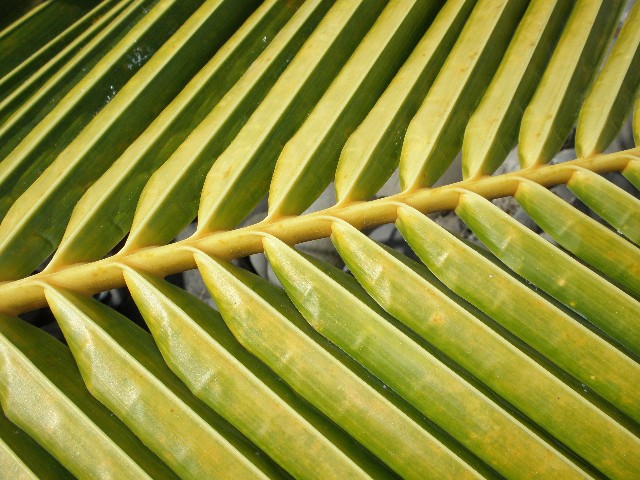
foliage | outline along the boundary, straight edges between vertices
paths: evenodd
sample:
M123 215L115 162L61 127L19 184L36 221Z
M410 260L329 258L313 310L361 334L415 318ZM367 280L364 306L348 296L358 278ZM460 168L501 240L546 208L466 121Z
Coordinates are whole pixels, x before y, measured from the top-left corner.
M17 6L6 18L19 18L0 31L0 367L0 468L3 478L563 478L640 478L640 200L640 149L607 152L633 108L640 83L640 2L626 7L621 0L390 0L265 0L47 0L29 10ZM144 320L142 327L91 295L125 286ZM163 278L195 268L199 272L218 310ZM362 231L393 222L408 244L406 255L366 236ZM62 343L27 321L26 313L44 307L52 312L65 339ZM345 270L305 253L302 242L329 238ZM278 286L240 267L237 259L264 252ZM433 220L435 212L454 212L474 236L461 239ZM543 238L490 201L508 197ZM577 160L554 162L568 138L574 139ZM585 207L580 210L549 189L560 184ZM320 211L313 205L332 184L336 201ZM245 221L265 197L268 205L264 221ZM521 167L509 173L493 173L517 155ZM173 239L197 218L195 233L182 241ZM635 106L632 129L640 137L640 106ZM612 172L629 184L626 190L610 181ZM395 181L400 193L377 196Z

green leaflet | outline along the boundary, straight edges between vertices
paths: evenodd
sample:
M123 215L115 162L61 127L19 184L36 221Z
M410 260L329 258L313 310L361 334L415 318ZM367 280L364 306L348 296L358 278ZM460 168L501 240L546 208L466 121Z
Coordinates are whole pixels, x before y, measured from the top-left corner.
M514 197L527 213L544 231L548 233L564 248L580 259L602 272L623 288L640 297L640 250L636 247L593 219L580 212L545 188L531 181L521 180ZM624 217L640 215L640 209L628 209L635 202L630 202L625 205L625 211L616 219L625 225ZM609 196L603 194L600 198L607 199L607 203L612 203ZM600 192L590 191L589 196L602 194L602 189ZM626 194L639 205L638 200ZM608 183L599 176L600 181ZM607 295L604 290L600 295ZM621 193L627 193L617 189Z
M625 449L636 442L636 438L571 388L563 383L492 329L465 309L458 298L445 289L431 273L387 247L380 246L344 222L334 222L332 226L332 241L356 278L383 308L480 380L579 455L595 464L606 462L612 449L620 448Z
M180 289L158 279L130 270L125 270L124 274L128 286L169 366L185 382L192 392L236 427L266 453L296 478L348 478L359 474L354 462L371 475L378 478L389 478L390 473L374 461L366 451L328 421L315 412L280 381L267 367L246 351L229 332L219 313Z
M522 168L548 163L561 148L577 119L581 103L596 73L616 26L623 3L619 0L578 0L568 20L565 28L537 89L523 116L519 139L518 153Z
M633 133L634 141L636 146L640 145L640 99L635 99L635 105L633 111L632 125L633 129Z
M510 478L526 478L533 472L540 478L584 478L588 476L517 420L506 412L365 304L348 288L347 284L338 280L338 272L330 277L283 243L272 237L264 240L266 255L292 301L314 329L343 350L402 396L419 410L504 476Z
M0 470L4 478L15 480L42 480L73 479L72 475L66 470L49 454L25 433L7 419L4 414L0 411Z
M124 8L132 0L109 0L99 3L62 32L15 68L0 78L0 111L6 110L5 102L1 102L18 87L23 93L22 100L26 99L23 92L32 92L45 80L40 73L45 72L50 76L84 45L99 32L101 28ZM0 114L0 124L4 123L2 114Z
M297 132L287 143L278 158L271 182L268 198L270 218L299 214L314 202L333 179L341 150L350 134L363 119L414 46L420 35L428 26L440 6L440 0L392 0L386 7Z
M293 13L298 5L290 2L286 5L274 0L263 4L216 54L136 140L126 150L83 196L75 207L60 245L48 267L54 269L66 264L95 260L109 252L127 233L133 220L137 200L149 177L163 162L167 160L200 122L231 88L266 47L272 38ZM180 182L182 188L189 188L189 182ZM162 201L153 208L162 210ZM186 169L184 157L180 167ZM139 231L137 225L132 237Z
M624 412L636 419L640 418L640 406L637 401L640 382L640 366L630 358L568 315L551 304L478 253L415 210L408 207L400 207L398 211L397 226L411 247L430 270L451 290L482 311L502 326ZM473 272L473 280L469 279L469 272Z
M627 179L630 182L638 189L640 190L640 161L636 156L633 159L629 161L626 167L622 172L622 173ZM636 139L636 143L638 143L638 139Z
M54 1L45 2L38 8L34 9L13 25L0 33L0 77L4 76L24 60L54 39L57 35L82 16L99 1L91 0L82 2Z
M163 16L170 5L169 0L159 4L148 13L146 9L155 4L157 0L138 0L124 10L40 88L5 121L0 128L0 194L0 217L4 217L7 211L13 203L80 132L138 70L144 62L166 39L167 31L157 31L169 21ZM11 105L3 104L3 108L10 109Z
M414 116L451 49L472 9L476 0L452 0L446 2L429 28L399 71L363 121L348 139L341 153L335 176L335 188L338 201L367 200L377 192L397 168L400 156L402 140L410 120Z
M124 251L168 242L193 220L198 210L198 194L201 190L207 173L215 159L229 144L276 82L293 57L314 29L332 2L325 0L312 0L304 4L274 38L238 81L164 164L150 179L141 195Z
M574 110L541 113L541 123L577 115L623 0L391 0L248 0L104 0L90 12L96 0L46 0L33 13L0 34L0 58L7 33L25 27L50 5L75 2L83 10L64 30L51 21L48 43L23 38L17 49L27 52L0 82L0 219L14 205L1 230L0 257L0 311L15 315L47 305L46 290L91 389L108 407L89 394L67 348L18 321L0 315L0 403L41 452L70 469L79 477L173 478L168 462L184 477L209 478L222 473L213 464L235 465L210 452L216 441L248 476L324 478L491 478L534 476L545 469L553 479L573 475L628 479L640 474L640 358L579 314L520 277L486 250L458 241L402 203L430 213L455 209L463 187L487 199L516 196L546 230L580 258L575 262L518 229L515 236L524 243L513 269L528 272L553 289L566 270L584 275L554 294L568 305L577 294L593 320L620 330L618 336L637 331L640 306L638 248L625 240L640 240L640 202L598 176L620 171L640 188L640 148L496 177L484 176L500 161L533 94L546 88L545 106L574 106ZM477 152L462 155L482 164L469 181L436 189L422 188L422 178L395 197L368 202L398 163L410 119L435 142L417 154L437 159L425 172L436 177L475 125ZM629 21L602 79L615 77L609 88L593 84L603 110L589 127L602 145L623 112L620 96L633 101L637 44ZM313 329L283 291L221 261L259 252L271 242L270 250L297 262L278 271L306 317L334 343ZM426 263L454 292L430 273L327 215L364 230L397 220ZM122 286L128 281L156 340L110 310L83 296ZM331 234L336 245L374 300L351 278L286 247ZM485 201L471 208L468 194L457 210L494 245L512 241L509 224ZM158 278L196 266L196 258L222 310L223 317ZM337 206L316 214L297 216L325 184L346 139ZM626 239L579 214L541 187L567 184ZM0 415L0 478L14 477L36 465L5 439ZM271 212L267 221L233 230L269 188L271 179ZM202 199L198 231L192 238L164 246L198 213L198 197ZM553 55L559 89L537 82ZM63 239L45 272L31 276L29 271ZM24 6L0 1L0 24ZM134 222L127 244L112 257L97 260L119 243ZM433 23L419 17L436 3L444 5ZM431 100L425 124L416 114L427 95ZM552 55L564 22L571 17L559 49ZM425 30L426 34L400 70L396 70ZM360 129L346 137L373 104ZM626 327L620 312L634 320Z
M578 157L590 156L603 151L609 146L622 127L627 118L640 87L640 3L636 2L631 9L605 63L585 101L581 108L576 131L576 152Z
M60 325L85 382L93 395L113 412L152 450L182 479L222 478L277 478L280 474L230 426L192 396L185 386L169 371L149 334L124 317L93 299L58 289L46 288L45 293L50 306Z
M7 417L41 445L76 477L82 479L107 478L173 478L171 472L119 421L87 392L71 355L65 346L42 331L14 317L2 315L0 323L0 401Z
M113 6L112 0L99 4L97 11L109 6L110 10L98 18L85 30L77 33L73 41L54 57L26 78L21 78L22 70L31 67L30 62L16 69L10 74L0 80L0 89L5 90L5 95L0 95L0 137L5 143L0 149L0 157L4 158L28 131L30 126L35 126L73 86L75 82L80 80L89 62L96 63L105 52L98 52L98 45L106 43L115 43L119 31L123 36L124 26L117 18L126 11L133 12L130 0L120 0ZM85 55L92 48L95 56Z
M25 2L4 2L0 3L0 39L9 32L20 26L25 22L28 22L33 14L39 10L47 7L54 0L46 0L37 5Z
M146 127L181 88L223 42L248 12L232 0L208 0L194 12L198 0L182 0L166 10L172 21L178 22L188 16L185 22L104 108L93 119L13 205L0 226L0 266L2 279L13 279L27 274L40 264L57 246L73 207L84 192ZM155 28L171 26L159 21Z
M19 480L38 480L39 477L34 474L18 457L14 456L12 451L8 449L0 438L0 467L4 475L8 478ZM68 474L66 478L74 478ZM60 476L57 478L65 478Z
M420 108L408 126L403 145L400 162L400 180L403 191L431 185L440 178L461 148L465 125L482 96L492 77L525 9L527 2L508 0L480 0L474 8L457 41Z
M640 200L609 182L599 175L584 169L576 169L567 183L567 187L582 201L619 232L637 245L640 245ZM611 250L607 247L605 251Z
M300 395L339 425L404 478L478 478L477 474L430 434L415 423L386 397L380 394L359 377L309 331L308 327L281 290L256 277L228 264L217 263L203 254L196 254L196 260L208 288L211 292L229 328L242 344L271 368Z
M593 324L635 353L640 355L640 303L537 235L503 212L489 201L473 193L460 193L460 199L456 212L488 249L512 270L584 317ZM637 264L637 255L630 255L629 261ZM530 196L525 193L521 195L524 204ZM564 224L568 223L568 218L562 217ZM536 262L527 261L532 257ZM595 243L596 234L592 235ZM527 192L526 185L522 190Z
M385 3L379 0L367 1L339 0L329 11L267 95L229 146L216 160L205 181L198 211L198 233L203 233L233 227L249 214L267 192L274 166L283 146L301 125L374 22Z
M532 97L574 2L563 0L556 1L542 0L532 1L520 23L496 73L478 107L471 117L465 129L462 151L462 172L465 179L472 178L493 173L503 162L517 141L519 127L524 109Z

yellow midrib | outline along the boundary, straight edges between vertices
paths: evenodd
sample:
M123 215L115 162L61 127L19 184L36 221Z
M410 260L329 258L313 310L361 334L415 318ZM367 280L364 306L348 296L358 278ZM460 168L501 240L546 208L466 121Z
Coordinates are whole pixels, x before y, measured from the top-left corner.
M262 252L261 237L254 233L261 232L269 233L290 245L331 236L331 223L322 217L331 216L339 218L360 229L391 223L397 219L397 203L406 204L424 213L456 209L460 189L465 189L490 199L513 195L522 179L530 180L546 187L567 183L575 172L576 166L598 173L624 170L632 162L640 161L640 146L626 151L580 159L561 164L536 167L497 176L488 176L431 189L427 188L404 192L392 196L366 202L355 202L304 215L280 218L268 223L260 223L232 230L218 231L166 245L144 248L92 262L70 265L57 270L44 272L21 279L0 284L0 312L14 315L46 306L42 283L63 287L84 294L92 294L126 285L122 273L122 264L140 269L150 274L164 276L195 268L192 250L197 249L218 258L231 259Z

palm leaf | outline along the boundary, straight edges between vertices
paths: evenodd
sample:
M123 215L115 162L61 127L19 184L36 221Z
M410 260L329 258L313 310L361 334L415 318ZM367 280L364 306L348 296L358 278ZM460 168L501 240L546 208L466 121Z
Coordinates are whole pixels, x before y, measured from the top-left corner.
M201 0L48 0L33 7L8 8L0 39L0 405L0 466L4 478L551 478L635 478L640 476L640 150L617 139L639 93L639 4L616 0L265 1ZM215 308L162 277L196 268ZM398 250L367 237L362 231L393 223L408 245ZM115 288L131 297L130 319L92 296ZM277 286L242 268L245 256L265 253ZM39 307L54 315L63 343L32 325ZM304 242L331 238L323 260L305 254ZM464 238L443 228L437 213L469 228ZM569 138L575 160L561 162L558 153ZM631 129L640 139L640 103L636 102ZM194 220L193 234L174 239Z

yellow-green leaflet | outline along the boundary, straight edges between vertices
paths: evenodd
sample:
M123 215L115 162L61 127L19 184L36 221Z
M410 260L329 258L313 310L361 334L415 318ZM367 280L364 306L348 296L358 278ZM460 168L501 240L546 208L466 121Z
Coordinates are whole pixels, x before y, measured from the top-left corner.
M404 478L412 479L437 478L480 478L478 474L428 432L424 430L390 400L378 392L353 371L325 342L320 342L281 290L256 277L228 264L218 263L203 254L196 254L196 260L205 282L231 331L245 347L270 367L300 395L339 425Z
M602 272L619 286L640 298L640 250L634 245L591 218L580 212L545 188L533 182L522 180L514 197L527 213L544 231L548 233L564 248L586 263ZM640 215L640 210L628 209L628 203L624 213ZM603 182L608 183L603 178L597 177ZM583 238L589 238L589 242L584 242ZM632 199L638 205L638 199ZM640 310L636 310L636 315L640 314ZM624 225L624 218L619 218ZM611 198L606 195L600 198ZM590 192L595 195L599 192ZM560 270L564 267L559 265Z
M609 283L604 279L519 223L490 202L476 194L464 192L460 194L460 199L456 212L485 245L512 270L584 317L595 326L638 355L640 355L640 303L630 296ZM535 264L526 259L532 255L536 260ZM521 197L524 203L527 197L524 193ZM629 260L637 262L632 256ZM569 222L565 216L564 223Z
M640 87L640 2L635 2L630 11L620 32L596 81L584 102L579 115L575 140L577 157L583 157L590 156L605 150L611 143L627 118Z
M57 35L71 25L97 3L97 0L90 0L86 2L67 2L54 0L45 2L10 27L0 32L0 77L4 76L25 59L54 40Z
M3 15L0 18L0 38L2 38L9 33L21 27L29 22L33 16L39 14L41 10L47 8L54 0L45 0L41 3L36 5L25 2L18 2L14 4L7 5L3 5L2 11Z
M171 23L186 20L180 27L73 140L13 205L0 225L0 279L12 279L29 273L41 263L57 246L75 204L85 191L147 126L209 58L230 32L223 27L247 13L232 0L207 0L196 10L199 0L181 0L177 2L158 3L141 22L145 21L154 10L165 8L164 15L159 15L153 30L170 27ZM36 142L27 141L27 146L35 148Z
M277 159L284 145L301 125L372 25L385 4L380 0L338 0L331 8L311 35L230 145L216 160L205 181L198 209L198 233L203 233L235 226L251 212L268 191L270 179Z
M132 60L145 59L159 47L166 38L166 32L158 32L158 22L162 27L167 21L165 17L168 3L160 4L146 14L146 8L154 4L154 0L138 0L127 7L65 65L51 77L0 126L0 165L0 217L4 217L10 206L87 124L140 68L144 62Z
M72 475L30 437L7 419L4 413L0 411L0 470L6 478L14 480L42 480L73 479Z
M552 1L546 0L534 0L530 4L519 25L498 69L481 102L469 120L465 130L462 151L462 172L465 179L493 173L502 163L516 143L521 120L524 109L533 95L552 51L559 37L574 2L565 0Z
M131 0L107 0L98 4L66 29L11 71L0 78L0 124L3 124L11 110L8 105L15 107L24 101L43 83L69 60L107 24L131 2ZM12 100L6 101L7 96Z
M339 202L348 202L352 200L367 200L375 194L398 166L403 137L410 120L414 116L456 40L476 1L477 0L452 0L446 2L429 28L379 99L363 121L349 138L342 150L335 175L335 190Z
M74 209L60 245L48 266L50 270L72 263L95 260L109 252L126 234L131 226L137 201L149 177L163 162L167 160L192 131L238 80L269 43L264 39L270 40L294 12L298 5L294 3L287 9L279 0L272 0L263 4L237 31L151 124L127 149L82 197ZM226 21L224 26L231 27L230 22Z
M151 245L168 242L193 220L197 212L199 195L207 173L219 154L228 146L256 108L264 98L330 6L330 2L326 0L312 0L305 3L291 18L236 83L163 165L151 176L140 197L129 236L124 251Z
M578 385L566 385L538 363L539 359L532 359L528 350L523 351L490 327L491 321L449 291L427 270L391 249L377 244L344 222L333 222L332 227L332 240L351 271L361 284L383 308L481 381L578 454L594 464L609 458L611 449L618 448L625 449L635 442L635 437L600 410L601 405L595 406L573 389ZM571 425L564 423L570 417Z
M548 163L561 148L577 119L581 103L597 71L596 65L600 63L616 26L623 3L621 0L577 0L553 55L536 91L523 116L519 139L518 153L521 167L524 168Z
M354 462L375 478L388 478L391 473L375 462L365 449L352 440L331 422L314 411L281 382L268 368L244 349L234 338L224 323L219 313L185 292L159 279L128 269L123 272L128 285L163 356L172 370L183 380L192 392L241 431L260 448L297 479L347 478L359 472Z
M386 7L297 132L286 144L278 158L270 185L268 199L269 217L274 218L302 213L316 199L333 179L341 150L350 134L362 120L413 47L420 33L426 29L440 6L440 2L435 0L392 0Z
M638 189L640 189L640 161L637 157L633 157L621 173ZM638 140L635 141L638 142Z
M636 419L640 418L640 406L637 401L640 387L640 365L569 315L550 303L477 252L466 245L422 214L408 207L400 207L398 211L397 226L411 247L430 270L451 290L486 314L509 331L624 412ZM474 273L474 282L468 282L470 268Z
M620 189L597 174L585 169L576 169L567 183L567 187L582 201L619 232L637 245L640 245L640 200Z
M540 478L585 478L589 476L523 424L471 385L459 375L369 307L356 296L337 270L330 276L275 238L265 238L264 243L266 256L292 301L314 329L343 350L479 457L507 478L525 478L533 472Z
M19 457L15 456L11 450L3 442L0 438L0 469L6 477L16 480L38 480L39 477L34 474L20 459ZM59 478L65 478L62 470L61 472L56 472ZM67 474L66 478L74 478L68 474ZM48 478L52 478L50 475Z
M443 174L462 146L465 125L482 96L492 77L524 11L527 3L519 0L480 0L476 5L453 48L420 108L408 126L403 145L400 162L400 180L402 190L409 190L432 185Z
M278 478L278 471L241 439L238 432L194 397L165 364L150 335L124 317L93 299L58 289L47 288L46 293L49 304L60 325L85 382L93 395L113 412L182 479L224 478ZM126 391L128 395L117 395L118 391Z
M640 100L640 0L0 0L0 480L75 478L83 480L175 479L418 480L548 480L583 479L640 480Z
M636 98L635 105L633 111L633 116L632 120L633 132L634 141L636 145L640 144L640 100Z
M0 324L0 402L8 418L35 440L75 476L80 479L115 478L121 477L146 479L155 478L175 478L163 463L138 440L135 436L102 405L87 392L68 348L44 332L17 318L3 315Z

